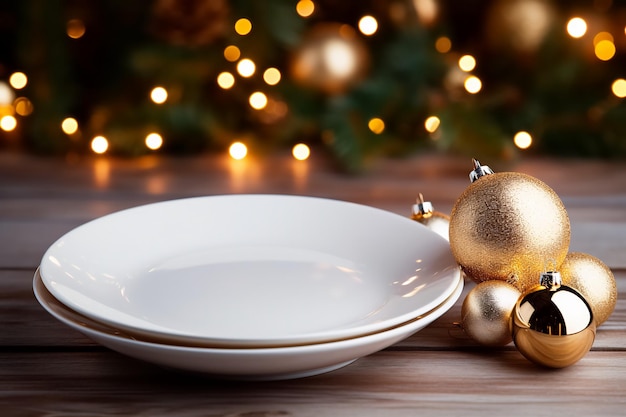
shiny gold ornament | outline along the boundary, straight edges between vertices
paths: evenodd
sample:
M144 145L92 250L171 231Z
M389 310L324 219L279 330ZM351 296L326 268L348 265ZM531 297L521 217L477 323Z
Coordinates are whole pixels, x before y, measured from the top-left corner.
M463 329L472 339L481 344L489 346L502 346L511 342L512 338L510 325L511 315L514 307L521 294L519 290L512 285L502 281L487 281L477 284L468 294L464 300L461 313L462 320L461 324Z
M560 268L563 284L567 285L579 291L585 298L590 305L594 315L598 327L606 321L615 309L618 294L614 276L608 266L598 259L590 255L583 253L574 252L568 254Z
M448 240L449 238L449 216L443 213L434 210L432 203L424 200L423 196L420 192L417 202L413 205L411 218L421 223L431 230Z
M570 222L564 206L557 194L543 182L527 174L508 172L496 173L474 160L475 168L470 175L472 182L456 201L451 211L449 236L452 252L465 274L477 282L489 280L502 280L511 283L523 292L536 285L536 279L549 263L558 268L567 255L570 239Z
M523 295L515 305L512 316L512 326L513 340L520 353L533 362L547 367L558 368L566 367L575 363L583 357L590 349L595 339L596 325L591 308L582 295L574 289L562 284L561 277L558 272L547 272L541 275L541 284Z

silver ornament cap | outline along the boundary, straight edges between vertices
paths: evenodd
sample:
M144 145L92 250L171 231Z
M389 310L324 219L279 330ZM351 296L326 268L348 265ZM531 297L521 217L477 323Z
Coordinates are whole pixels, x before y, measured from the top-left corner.
M479 161L475 159L472 159L474 166L474 170L471 171L469 175L470 180L472 183L474 182L483 176L487 175L494 174L494 172L490 167L485 165L481 165Z

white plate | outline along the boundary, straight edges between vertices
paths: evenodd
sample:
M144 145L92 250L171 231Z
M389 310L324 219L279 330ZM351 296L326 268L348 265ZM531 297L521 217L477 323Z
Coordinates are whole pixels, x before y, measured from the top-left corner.
M223 378L253 380L269 380L299 378L327 372L346 366L359 358L379 351L419 331L448 311L460 297L464 283L462 278L458 279L455 289L441 304L423 316L401 326L370 335L332 342L300 346L269 348L226 349L198 347L189 347L133 338L114 328L92 320L73 311L54 298L47 290L37 272L34 279L33 287L35 295L42 306L53 316L65 324L81 332L95 341L122 354L159 365L180 370L207 374Z
M447 241L417 222L389 212L357 204L319 198L271 195L231 195L176 200L142 206L109 215L80 226L62 237L47 250L41 262L42 279L49 291L65 305L93 319L140 334L153 334L165 338L214 346L284 346L336 340L377 332L403 323L429 311L446 299L456 288L460 273Z

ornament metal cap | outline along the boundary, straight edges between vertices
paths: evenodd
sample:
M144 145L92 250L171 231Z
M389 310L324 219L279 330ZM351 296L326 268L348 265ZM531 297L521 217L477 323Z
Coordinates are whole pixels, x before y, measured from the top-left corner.
M433 206L431 202L424 201L424 196L420 192L418 198L417 203L412 206L412 218L415 219L430 218L433 214L434 210Z
M556 271L545 271L540 276L539 284L551 290L555 290L562 285L562 281L561 274Z
M494 174L494 171L489 167L485 165L481 165L479 161L475 159L471 159L474 165L474 170L471 171L469 175L470 180L472 183L474 182L481 177L487 175Z

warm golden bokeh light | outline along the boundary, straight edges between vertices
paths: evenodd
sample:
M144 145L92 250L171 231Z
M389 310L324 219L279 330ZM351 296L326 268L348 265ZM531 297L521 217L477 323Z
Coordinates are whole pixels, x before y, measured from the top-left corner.
M608 32L603 31L598 33L594 36L593 41L594 46L597 46L598 43L602 41L608 41L612 43L614 43L614 38L612 34Z
M302 17L308 17L312 15L315 9L315 6L312 0L300 0L296 5L296 12Z
M157 133L153 132L153 133L148 134L145 139L145 143L146 147L152 150L158 150L163 144L163 139L161 135Z
M252 24L250 20L246 18L241 18L235 22L235 31L240 35L246 35L250 33L252 29Z
M10 85L15 89L20 89L24 88L27 84L28 80L26 75L24 73L20 72L15 72L10 76L9 81Z
M438 52L442 53L446 53L450 51L452 47L452 45L451 41L448 37L442 36L437 39L435 43L435 47Z
M275 85L279 83L281 79L281 75L280 71L276 68L269 68L264 71L263 77L264 81L269 85Z
M258 110L260 110L266 107L268 102L267 96L263 93L258 91L253 93L252 93L249 98L249 103L252 108Z
M292 154L295 159L298 160L302 161L308 159L310 155L310 149L306 144L300 143L295 145L292 149Z
M464 55L459 59L458 64L460 69L466 72L469 72L475 69L476 65L476 59L471 55Z
M76 119L72 117L67 117L62 121L61 126L62 131L66 134L71 135L77 132L79 127L78 123Z
M165 88L161 87L156 87L151 90L150 97L153 102L157 104L161 104L165 102L167 100L168 94L167 90Z
M616 97L621 98L625 98L626 96L626 80L624 79L616 79L612 84L611 88L612 92Z
M586 34L587 30L587 24L585 20L579 17L574 17L568 21L567 26L567 32L571 37L576 38L580 38Z
M33 111L34 107L32 103L28 98L24 97L18 97L13 104L16 113L21 116L26 116L30 115Z
M11 115L4 115L0 120L0 129L1 129L7 132L13 131L17 126L17 121L15 117Z
M430 133L433 133L439 128L440 124L440 119L436 116L430 116L425 120L424 125L425 129Z
M233 45L228 45L224 50L224 56L226 60L230 62L234 62L238 60L239 59L241 54L240 50L237 46Z
M229 150L229 154L231 158L236 160L240 160L244 159L247 155L248 150L247 149L246 145L241 142L235 142L230 145Z
M474 94L478 93L482 88L482 83L480 79L478 77L474 76L470 76L465 79L464 86L467 92Z
M15 97L14 91L11 88L8 84L2 81L0 81L0 105L9 105L14 101Z
M218 85L223 89L229 89L233 87L235 83L235 79L233 75L229 72L223 72L218 75L217 80Z
M380 134L384 131L385 127L385 124L383 120L379 118L371 118L368 123L368 127L372 132L376 134Z
M615 55L616 51L615 45L612 41L608 40L600 40L595 46L594 52L597 58L603 61L607 61L611 59Z
M66 32L69 37L73 39L79 39L85 34L86 30L84 23L79 19L72 19L67 22L66 28Z
M361 33L367 36L373 35L378 29L378 22L373 16L367 15L361 18L358 23L358 27Z
M524 131L520 131L515 134L514 139L514 143L517 147L521 149L525 149L529 148L532 144L532 137L528 132Z
M108 140L103 136L97 136L92 139L91 144L91 148L94 153L101 154L105 153L108 150L109 144Z
M250 77L254 74L256 70L256 66L254 62L247 58L243 58L245 59L240 60L237 65L237 72L243 77Z

